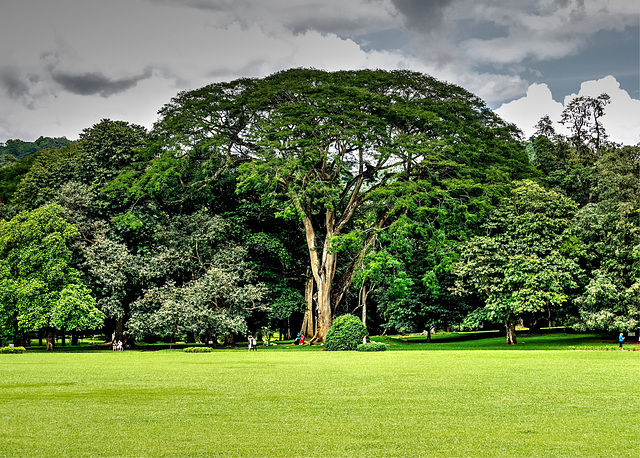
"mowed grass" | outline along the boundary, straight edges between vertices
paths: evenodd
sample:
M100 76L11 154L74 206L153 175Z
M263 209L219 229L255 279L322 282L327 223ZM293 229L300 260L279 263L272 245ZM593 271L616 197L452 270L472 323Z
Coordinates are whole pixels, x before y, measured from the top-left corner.
M344 456L405 457L638 457L640 453L640 352L467 350L437 351L392 351L377 353L302 351L292 347L285 351L217 351L195 355L177 350L149 352L29 352L19 355L0 355L0 457L249 457L340 457Z

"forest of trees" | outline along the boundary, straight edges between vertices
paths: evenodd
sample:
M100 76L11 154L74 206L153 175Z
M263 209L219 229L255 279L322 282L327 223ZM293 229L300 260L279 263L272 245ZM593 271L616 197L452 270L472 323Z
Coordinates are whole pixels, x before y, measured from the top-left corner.
M410 71L320 71L295 68L260 79L240 79L178 94L160 110L158 120L149 131L139 125L106 119L84 130L77 141L38 138L45 147L21 156L6 149L27 144L14 139L6 143L0 157L0 345L39 336L51 343L55 334L104 333L106 339L187 341L226 344L249 332L257 334L304 332L311 342L323 342L334 317L348 313L360 315L371 334L503 326L509 344L516 342L515 327L520 322L534 331L551 325L626 332L638 328L640 147L610 143L601 123L609 97L579 97L566 106L561 121L572 134L559 135L547 116L539 121L535 135L528 139L466 90Z

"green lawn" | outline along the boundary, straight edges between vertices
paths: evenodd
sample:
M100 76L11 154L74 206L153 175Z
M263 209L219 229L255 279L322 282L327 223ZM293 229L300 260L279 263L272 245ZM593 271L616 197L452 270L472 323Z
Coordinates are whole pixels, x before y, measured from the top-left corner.
M257 456L261 457L414 456L457 457L638 457L640 453L640 352L598 351L515 351L511 350L391 351L379 353L305 351L283 345L254 352L222 350L194 355L177 350L112 352L108 351L47 353L32 350L20 355L0 355L0 457L93 457L116 456L145 457Z
M447 333L441 332L432 336L432 341L427 343L427 337L422 335L379 337L374 337L374 340L385 342L390 350L503 350L510 351L533 350L597 350L606 351L619 350L616 333L579 333L556 332L544 334L529 334L524 332L518 333L517 345L506 346L504 332L490 331L488 332ZM624 345L625 350L638 351L637 339L629 338Z

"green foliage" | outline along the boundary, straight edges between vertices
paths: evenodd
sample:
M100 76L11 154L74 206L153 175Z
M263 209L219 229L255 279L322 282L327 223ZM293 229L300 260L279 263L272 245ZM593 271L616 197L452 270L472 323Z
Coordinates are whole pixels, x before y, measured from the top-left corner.
M381 342L377 342L371 341L373 342L362 343L357 346L356 350L360 352L373 352L386 351L387 349L387 345Z
M64 147L72 142L64 137L50 138L52 137L40 137L34 142L30 142L14 139L7 140L7 142L3 144L0 143L0 156L7 154L14 156L17 160L22 160L28 156L40 151L47 149L56 149Z
M103 185L114 178L124 169L132 163L138 149L144 147L147 133L144 127L122 121L115 121L103 118L100 122L89 128L84 129L80 136L78 143L80 155L78 159L77 180L88 184Z
M585 267L590 273L583 292L576 300L579 310L572 325L577 329L598 329L620 331L637 329L640 322L639 298L640 288L640 233L638 196L640 192L639 147L609 147L598 159L594 167L597 185L593 187L594 202L581 208L576 217L575 229L585 245L583 260Z
M304 313L306 309L306 303L304 297L300 291L289 287L279 287L277 286L273 288L272 294L275 296L271 306L271 313L274 318L279 319L286 319L297 313Z
M189 347L184 349L185 354L186 353L208 353L212 352L212 348L210 347Z
M95 306L95 301L89 289L83 284L80 273L72 264L72 254L70 246L79 236L77 228L64 220L62 208L53 204L30 211L22 212L8 222L4 221L0 222L0 301L3 305L0 309L0 326L15 331L34 331L50 328L76 331L99 328L105 317Z
M0 166L0 202L7 204L11 199L22 179L29 171L39 155L39 153L34 153L21 160L17 160L13 156L7 155L0 156L1 165Z
M79 154L77 142L62 148L53 150L45 150L38 154L29 170L19 183L12 197L12 203L20 210L31 210L53 201L60 187L69 182L74 181Z
M0 350L0 354L21 354L25 352L26 351L25 347L21 346L16 347L12 347L6 346L8 347L1 347Z
M524 313L556 313L566 304L571 290L578 287L577 281L583 273L576 261L580 246L570 233L570 222L576 210L575 202L555 192L546 190L531 181L526 180L516 184L511 195L498 207L485 224L486 235L474 237L463 248L460 260L456 266L456 272L459 277L456 286L458 292L472 292L484 297L487 316L491 321L507 324L511 329Z
M326 336L324 348L328 351L333 351L354 350L361 344L364 337L368 336L367 329L357 317L348 314L335 318Z

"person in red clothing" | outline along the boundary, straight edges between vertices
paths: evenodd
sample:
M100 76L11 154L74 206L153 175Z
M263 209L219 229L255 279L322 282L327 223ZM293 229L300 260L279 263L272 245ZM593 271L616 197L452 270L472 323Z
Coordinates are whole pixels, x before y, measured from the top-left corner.
M300 336L299 345L303 345L304 344L304 340L305 338L304 334L301 334Z

